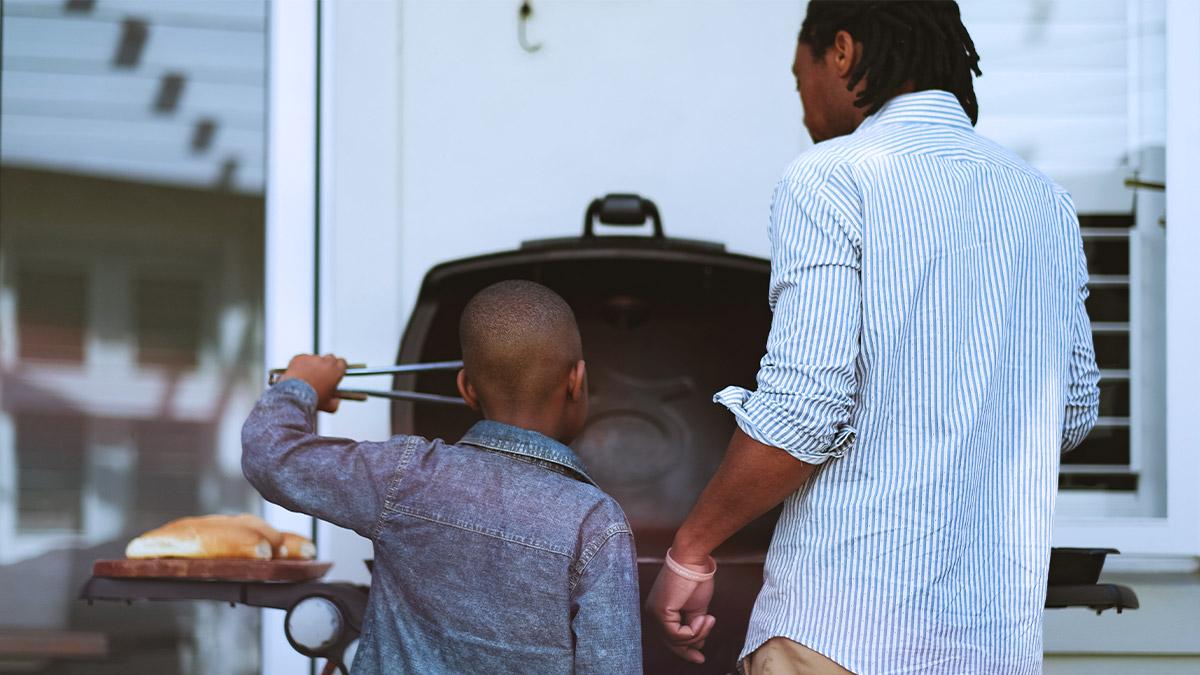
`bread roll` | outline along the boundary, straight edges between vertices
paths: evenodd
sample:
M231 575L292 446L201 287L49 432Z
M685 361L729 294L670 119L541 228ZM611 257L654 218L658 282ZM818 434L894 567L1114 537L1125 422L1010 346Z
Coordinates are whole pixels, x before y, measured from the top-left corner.
M245 513L234 516L213 516L212 518L228 517L234 523L256 530L269 542L274 550L284 543L284 535L257 516L248 513Z
M290 532L283 532L283 543L275 549L275 559L302 560L311 560L315 558L316 551L315 546L312 541L298 534Z
M269 560L272 556L272 545L259 531L238 523L228 516L203 516L178 519L156 529L147 532L131 541L125 551L127 558L136 559L169 558L208 558Z

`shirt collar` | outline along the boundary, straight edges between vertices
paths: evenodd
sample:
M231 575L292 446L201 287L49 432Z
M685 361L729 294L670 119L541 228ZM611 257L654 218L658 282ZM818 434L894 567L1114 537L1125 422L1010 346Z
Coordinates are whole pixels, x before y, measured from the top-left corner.
M543 461L568 470L572 476L591 484L596 485L575 453L567 446L541 433L490 420L481 420L471 427L459 442L499 452L511 454Z
M861 130L877 124L898 123L940 124L972 131L973 127L955 95L943 90L923 90L896 96L889 100L874 114L866 118L859 128Z

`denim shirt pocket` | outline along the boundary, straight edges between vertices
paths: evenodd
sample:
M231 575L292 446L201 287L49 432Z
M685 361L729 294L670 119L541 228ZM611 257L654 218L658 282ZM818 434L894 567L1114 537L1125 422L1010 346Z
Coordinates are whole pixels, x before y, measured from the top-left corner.
M402 479L405 475L405 470L415 455L418 447L429 442L418 436L412 436L407 439L391 476L385 497L384 504L379 514L371 534L373 540L377 539L382 531L388 513L394 510Z

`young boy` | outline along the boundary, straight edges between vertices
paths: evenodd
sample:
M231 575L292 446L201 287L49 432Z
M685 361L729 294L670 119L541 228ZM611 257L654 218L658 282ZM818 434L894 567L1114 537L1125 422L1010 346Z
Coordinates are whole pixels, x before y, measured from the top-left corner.
M374 542L375 565L366 616L353 673L641 673L637 570L631 530L619 505L595 485L568 444L581 430L587 414L587 383L579 333L571 309L555 292L529 281L505 281L482 290L466 307L459 323L464 366L457 378L462 397L485 417L455 444L413 436L397 436L379 443L319 437L313 432L316 410L336 411L334 392L347 367L343 359L305 355L294 357L281 381L263 395L243 428L243 472L267 500L351 529Z

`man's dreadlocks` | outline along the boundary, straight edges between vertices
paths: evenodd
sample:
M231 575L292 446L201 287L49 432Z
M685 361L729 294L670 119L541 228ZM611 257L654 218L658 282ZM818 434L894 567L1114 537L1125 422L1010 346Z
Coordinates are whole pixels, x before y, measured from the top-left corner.
M917 90L940 89L954 93L973 125L978 119L978 104L973 88L972 73L982 75L973 41L961 20L958 4L952 0L904 1L896 0L868 1L864 0L810 0L799 40L810 47L815 59L821 59L832 44L838 31L845 30L862 46L862 58L850 74L847 88L852 90L865 76L867 84L854 102L857 107L866 107L868 115L875 113L909 82Z

